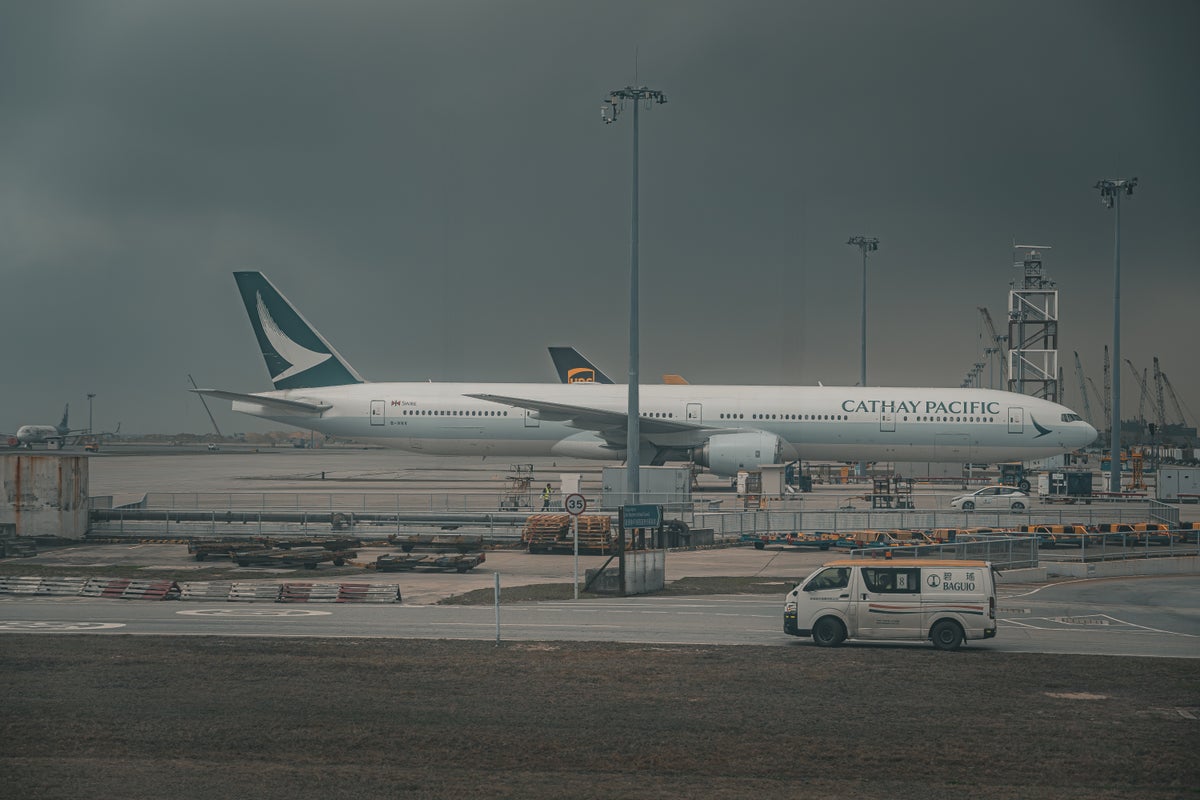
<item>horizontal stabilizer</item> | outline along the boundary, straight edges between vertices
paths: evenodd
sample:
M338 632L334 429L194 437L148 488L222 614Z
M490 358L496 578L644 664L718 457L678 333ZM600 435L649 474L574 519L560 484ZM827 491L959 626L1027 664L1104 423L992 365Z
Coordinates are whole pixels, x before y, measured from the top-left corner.
M333 407L328 403L280 398L255 394L238 393L228 391L208 389L192 389L191 391L201 395L239 402L253 403L285 414L295 414L300 413L319 414Z

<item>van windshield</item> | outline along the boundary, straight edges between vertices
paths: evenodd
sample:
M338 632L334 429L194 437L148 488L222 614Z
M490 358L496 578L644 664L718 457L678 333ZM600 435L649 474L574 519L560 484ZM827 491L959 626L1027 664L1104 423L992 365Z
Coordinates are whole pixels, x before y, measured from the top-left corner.
M850 567L830 567L816 574L804 587L805 592L821 591L848 587L850 571Z

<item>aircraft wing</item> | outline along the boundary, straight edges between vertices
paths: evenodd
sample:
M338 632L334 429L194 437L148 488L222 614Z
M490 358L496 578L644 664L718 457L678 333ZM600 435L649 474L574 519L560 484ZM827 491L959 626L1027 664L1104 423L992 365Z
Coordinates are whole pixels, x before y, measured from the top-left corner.
M279 398L254 394L238 393L220 390L204 389L192 389L191 391L198 394L227 400L254 403L280 412L293 414L298 412L319 414L333 407L327 403Z
M469 394L474 398L527 409L536 412L539 418L546 421L566 421L573 427L607 434L617 429L624 430L627 422L627 414L603 409L524 398L487 394ZM639 430L643 435L652 434L686 433L712 430L712 427L685 421L642 417L639 421Z

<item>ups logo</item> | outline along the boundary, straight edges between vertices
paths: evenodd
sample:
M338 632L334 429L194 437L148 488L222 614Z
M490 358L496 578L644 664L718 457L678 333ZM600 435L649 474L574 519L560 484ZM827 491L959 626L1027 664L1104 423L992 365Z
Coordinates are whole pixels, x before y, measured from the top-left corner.
M567 383L595 383L595 373L594 369L586 367L570 368L567 373Z

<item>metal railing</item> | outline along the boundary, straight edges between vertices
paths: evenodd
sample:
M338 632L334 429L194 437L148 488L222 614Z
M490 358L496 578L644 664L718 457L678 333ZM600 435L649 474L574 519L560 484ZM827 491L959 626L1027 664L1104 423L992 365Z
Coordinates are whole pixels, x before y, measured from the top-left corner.
M1020 513L1002 512L983 512L884 510L747 511L743 512L694 512L691 527L713 529L717 535L736 536L777 532L815 533L833 531L895 529L976 528L1012 528L1023 525L1091 525L1103 523L1136 522L1148 521L1149 513L1145 504L1134 507L1083 507L1036 509Z
M971 538L950 543L889 548L868 548L851 550L850 555L855 558L886 558L899 561L909 558L920 558L989 561L997 570L1038 567L1039 561L1039 551L1036 539L1025 537L988 536Z

